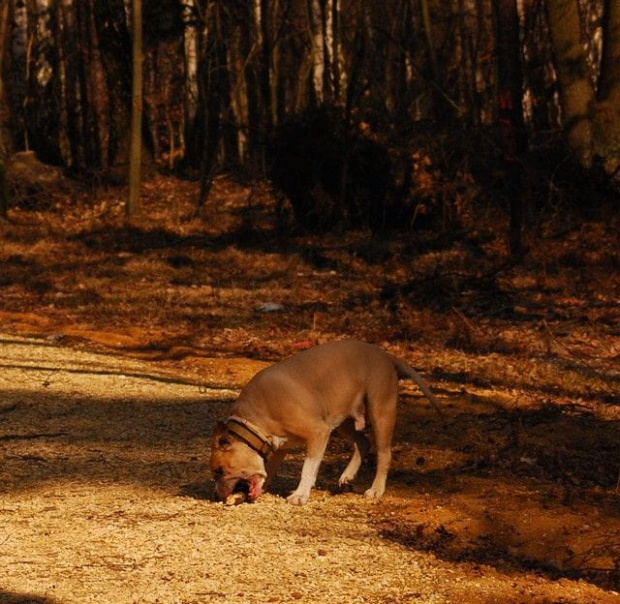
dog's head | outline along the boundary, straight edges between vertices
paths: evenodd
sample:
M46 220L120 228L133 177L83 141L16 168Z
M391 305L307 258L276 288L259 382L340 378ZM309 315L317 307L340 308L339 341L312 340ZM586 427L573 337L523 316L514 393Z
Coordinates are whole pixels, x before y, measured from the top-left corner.
M216 494L219 499L224 500L230 495L237 492L245 493L249 501L254 501L262 494L262 487L267 476L263 458L245 443L228 431L225 424L220 422L216 427L213 437L210 467L216 484L215 486Z

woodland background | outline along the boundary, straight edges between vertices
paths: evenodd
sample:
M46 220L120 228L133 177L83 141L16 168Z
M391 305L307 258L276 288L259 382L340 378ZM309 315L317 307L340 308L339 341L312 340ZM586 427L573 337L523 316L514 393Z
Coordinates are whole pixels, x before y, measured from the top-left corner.
M248 179L268 178L293 206L295 224L309 230L356 227L411 229L414 225L449 230L462 227L462 218L473 206L489 202L510 214L508 240L514 256L523 253L522 232L528 211L540 212L567 202L586 211L605 202L617 203L615 182L620 159L620 9L616 0L390 0L378 3L367 0L186 0L98 1L4 0L0 17L2 92L2 161L9 168L14 152L33 151L41 162L63 168L65 174L94 186L128 179L133 107L135 164L177 175L201 179L197 207L205 206L215 174L224 172ZM23 174L2 187L0 215L6 217L10 196ZM132 14L137 18L137 35L132 37ZM128 203L128 212L136 212L137 202Z

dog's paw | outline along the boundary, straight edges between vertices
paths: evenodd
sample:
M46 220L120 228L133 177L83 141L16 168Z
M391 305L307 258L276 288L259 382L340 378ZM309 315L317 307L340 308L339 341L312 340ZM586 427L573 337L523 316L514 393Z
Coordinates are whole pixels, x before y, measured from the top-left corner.
M348 479L344 479L344 480L341 478L338 483L338 487L341 492L345 493L354 492L354 488L353 481Z
M338 480L338 486L341 488L345 488L350 485L353 481L354 477L348 475L345 470Z
M305 505L309 498L309 494L293 492L287 499L287 502L293 505Z
M385 490L380 491L372 487L367 490L366 490L364 494L367 499L378 499L383 495L384 491Z

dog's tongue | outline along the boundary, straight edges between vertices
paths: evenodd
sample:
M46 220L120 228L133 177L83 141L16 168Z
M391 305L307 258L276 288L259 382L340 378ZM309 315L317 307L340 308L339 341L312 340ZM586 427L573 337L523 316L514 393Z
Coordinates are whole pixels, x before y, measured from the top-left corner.
M255 501L262 493L262 481L260 477L256 476L249 479L249 490L248 495L251 501Z

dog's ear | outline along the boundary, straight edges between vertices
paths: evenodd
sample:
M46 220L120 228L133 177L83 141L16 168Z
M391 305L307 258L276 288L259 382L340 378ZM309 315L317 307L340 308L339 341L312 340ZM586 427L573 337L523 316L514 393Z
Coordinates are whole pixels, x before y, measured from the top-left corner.
M218 422L215 428L213 437L214 447L223 450L227 450L231 448L232 442L230 435L227 430L224 422Z

